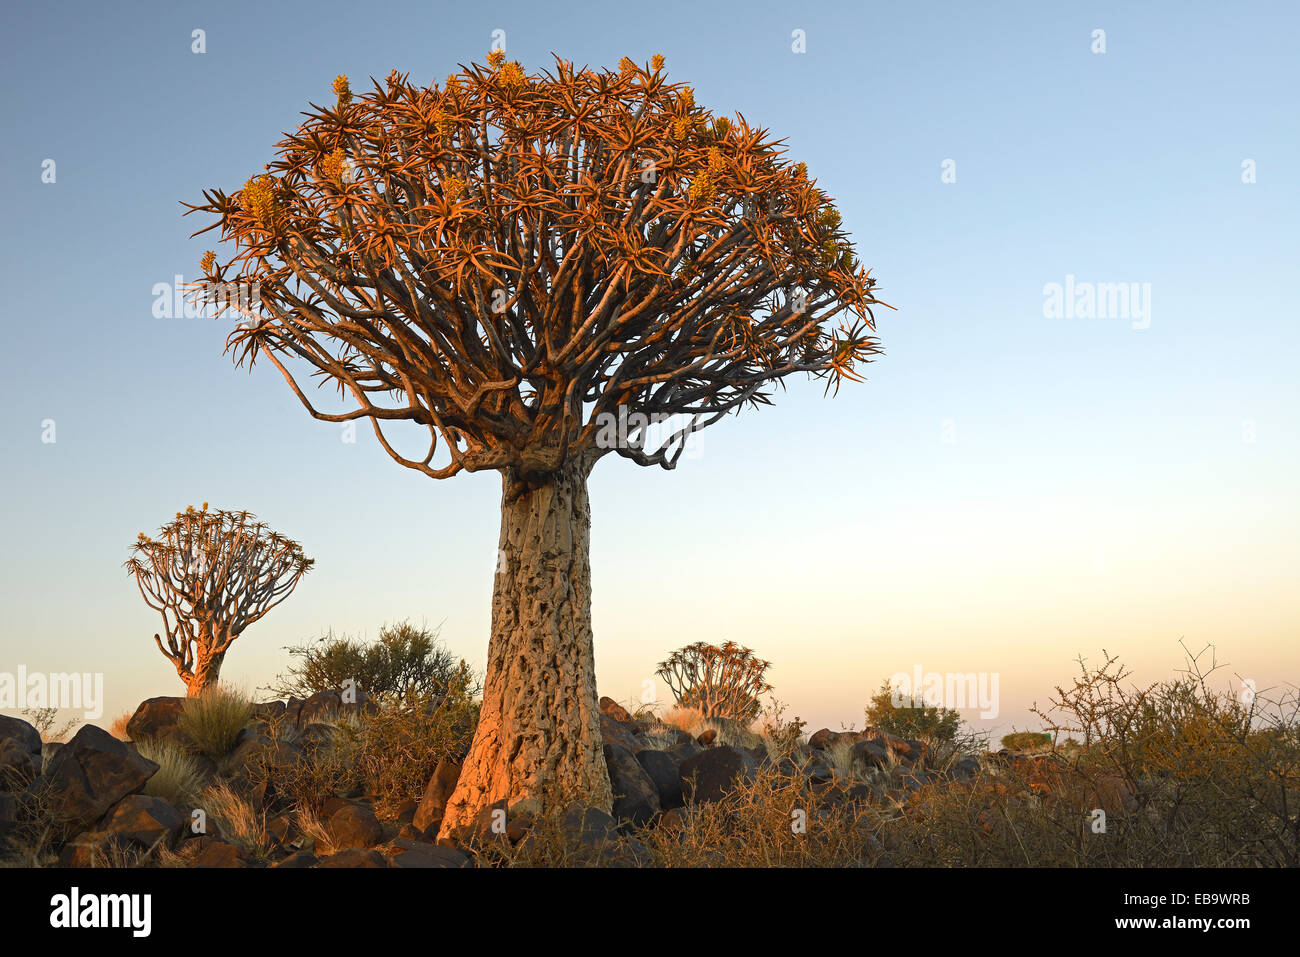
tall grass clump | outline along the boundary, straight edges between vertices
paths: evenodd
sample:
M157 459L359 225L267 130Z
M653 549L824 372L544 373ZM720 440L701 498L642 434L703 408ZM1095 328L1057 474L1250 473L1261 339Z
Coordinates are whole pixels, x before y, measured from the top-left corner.
M243 693L222 684L208 689L199 696L187 700L178 720L178 728L192 744L195 750L214 759L222 758L233 749L243 728L248 724L253 714L253 705Z
M136 749L144 757L159 765L159 770L144 784L144 793L164 800L176 806L192 806L203 787L205 776L197 760L181 746L172 741L161 741L143 740L136 743Z

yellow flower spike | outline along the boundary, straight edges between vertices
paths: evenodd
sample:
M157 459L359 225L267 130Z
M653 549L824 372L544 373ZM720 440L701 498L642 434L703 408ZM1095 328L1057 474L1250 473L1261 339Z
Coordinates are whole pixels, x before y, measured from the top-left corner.
M503 85L509 88L519 87L526 83L526 78L521 65L516 61L510 61L502 66L498 72L498 78Z
M504 62L505 58L505 50L498 48L490 51L487 57L488 64L494 69L498 69Z
M271 227L274 223L277 212L272 179L269 175L251 177L246 183L243 192L243 205L257 222L266 227Z
M326 156L321 165L323 175L331 182L342 183L347 166L347 153L342 149L337 149Z
M443 180L443 194L445 198L452 199L458 198L464 191L466 187L466 181L459 177L453 176Z
M348 76L340 74L335 79L333 83L333 90L336 94L338 98L338 103L341 108L351 103L352 93L350 89Z
M619 60L619 68L621 72L626 73L631 72L636 69L635 63L629 57L625 56Z
M685 117L678 117L673 121L672 128L672 136L674 140L684 140L691 127L691 122L689 118Z
M693 88L689 87L685 87L681 95L683 101L688 108L694 108L695 104Z
M215 251L207 250L199 263L205 275L211 275L215 269L216 261Z
M654 54L651 61L652 69L657 72L663 68L665 61L663 54Z
M716 119L714 123L714 133L720 138L726 137L730 129L730 123L728 118L724 116Z
M798 180L802 180L806 179L807 173L806 163L800 162L794 166L794 175Z
M725 170L727 165L727 161L720 150L715 147L711 147L708 151L707 167L710 173L719 173Z
M716 189L715 184L707 171L702 171L692 182L688 191L689 198L694 202L706 202L714 196Z

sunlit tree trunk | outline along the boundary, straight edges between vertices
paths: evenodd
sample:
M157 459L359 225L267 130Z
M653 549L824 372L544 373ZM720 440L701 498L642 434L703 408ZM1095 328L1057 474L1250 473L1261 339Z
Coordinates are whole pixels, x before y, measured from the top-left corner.
M544 806L548 798L577 798L592 806L610 810L612 798L603 752L594 672L589 551L590 509L586 484L589 467L573 464L544 484L531 485L512 470L504 472L501 528L486 679L480 721L455 792L448 803L440 837L471 821L483 808L504 798L509 806L524 800Z
M226 652L212 653L208 649L215 645L219 646L221 642L209 638L209 644L200 643L191 675L181 675L187 686L187 696L191 698L200 697L208 688L218 685L222 663Z

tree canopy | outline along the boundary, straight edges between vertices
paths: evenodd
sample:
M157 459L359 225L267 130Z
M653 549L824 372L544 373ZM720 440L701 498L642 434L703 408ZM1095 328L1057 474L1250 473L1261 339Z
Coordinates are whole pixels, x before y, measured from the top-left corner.
M257 288L258 302L226 343L238 363L271 360L314 418L336 422L369 419L381 444L399 463L437 478L486 468L548 474L576 457L590 461L612 450L642 465L675 466L689 435L747 404L766 403L775 384L790 373L808 373L834 389L879 351L874 332L875 281L859 261L832 200L766 130L701 108L688 85L668 82L660 55L644 66L624 58L616 71L579 68L557 57L551 70L532 75L496 50L485 65L464 66L440 85L417 86L396 71L361 94L339 76L334 106L311 108L299 128L279 142L277 158L235 193L212 189L188 209L216 216L210 226L235 247L226 261L205 254L199 293L220 300L231 285ZM630 434L613 443L600 438L612 415L684 423L651 447L636 419ZM294 356L346 400L342 411L321 408L285 360ZM406 453L388 433L399 422L427 432L427 451Z

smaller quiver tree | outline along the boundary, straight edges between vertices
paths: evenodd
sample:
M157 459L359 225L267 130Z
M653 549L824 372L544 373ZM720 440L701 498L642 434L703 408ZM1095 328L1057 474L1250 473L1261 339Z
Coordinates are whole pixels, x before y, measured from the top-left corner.
M699 642L677 650L658 666L656 674L666 682L680 706L697 709L704 717L721 717L750 721L757 717L760 707L759 696L772 690L772 686L764 680L771 663L757 657L750 649L728 641L720 646Z
M135 579L144 601L163 616L167 644L158 633L154 637L159 649L171 661L187 687L189 697L195 697L217 682L224 657L234 640L292 592L303 575L315 565L297 543L273 531L247 511L211 510L206 502L201 509L187 508L153 538L141 533L125 566Z

